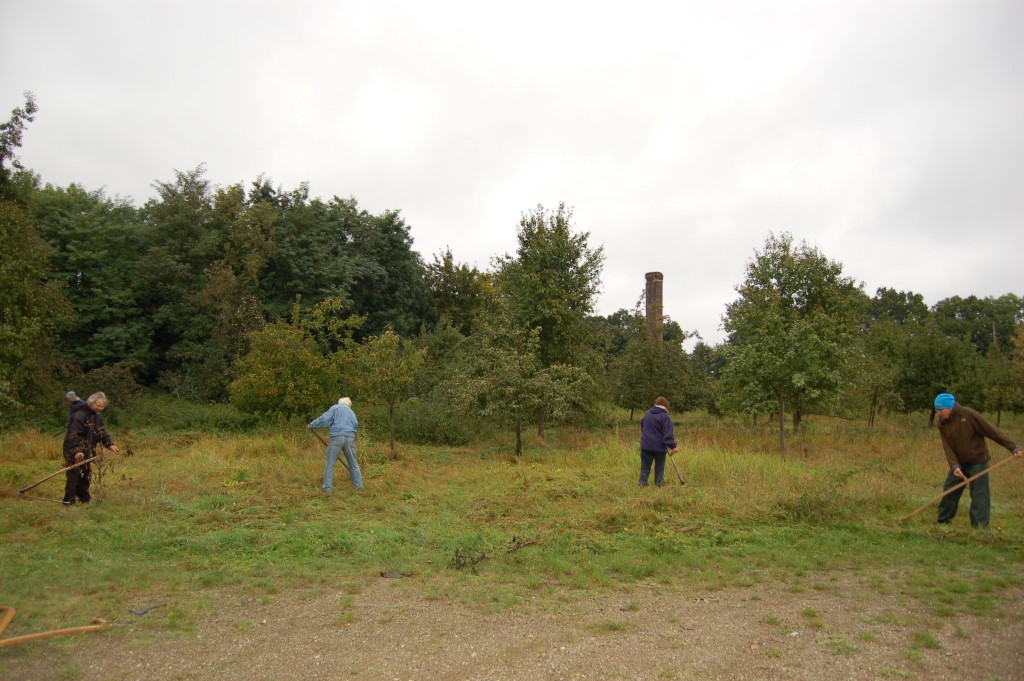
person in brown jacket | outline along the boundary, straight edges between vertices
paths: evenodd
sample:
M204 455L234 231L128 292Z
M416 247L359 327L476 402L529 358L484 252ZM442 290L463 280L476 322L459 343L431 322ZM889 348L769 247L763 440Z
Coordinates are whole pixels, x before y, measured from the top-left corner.
M950 469L942 489L947 490L987 469L990 456L985 438L990 439L1012 452L1017 458L1024 455L1022 448L973 409L958 404L951 393L942 393L935 398L934 403L941 443ZM971 502L969 514L972 527L989 529L990 505L989 475L984 475L969 483ZM942 524L950 523L956 515L960 498L963 492L963 487L942 498L939 506L937 523Z

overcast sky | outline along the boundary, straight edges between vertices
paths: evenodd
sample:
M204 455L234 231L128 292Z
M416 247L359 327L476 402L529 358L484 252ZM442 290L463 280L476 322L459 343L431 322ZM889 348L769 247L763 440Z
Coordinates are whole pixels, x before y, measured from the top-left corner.
M50 184L78 184L141 203L155 195L151 185L205 163L207 179L220 187L265 175L287 190L308 181L312 196L354 198L369 212L400 209L426 262L449 245L457 260L488 269L493 256L515 251L518 217L537 205L574 207L576 227L606 252L598 314L635 306L648 270L665 273L665 313L709 342L722 341L721 317L750 260L772 231L815 245L872 295L881 286L921 293L929 305L949 296L1024 294L1020 267L1024 233L1024 1L939 0L588 2L305 1L207 0L198 1L0 0L0 118L34 91L40 111L26 132L20 160Z

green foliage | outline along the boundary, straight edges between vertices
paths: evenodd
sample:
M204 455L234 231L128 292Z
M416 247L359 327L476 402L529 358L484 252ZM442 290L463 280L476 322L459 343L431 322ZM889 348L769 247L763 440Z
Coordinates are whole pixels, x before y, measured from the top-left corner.
M973 295L963 298L957 295L940 301L932 308L932 317L944 335L970 342L981 356L988 356L990 347L994 345L1004 350L1009 347L1016 325L1024 321L1024 299L1014 294L1010 293L997 298L988 297L981 299Z
M465 445L469 443L471 433L463 412L454 407L445 400L439 397L425 400L414 399L403 402L396 408L395 423L395 435L397 439L409 443L443 445Z
M826 411L836 405L847 374L854 333L861 320L866 298L850 277L842 277L842 267L805 243L795 247L789 234L778 237L770 235L763 250L748 264L745 280L738 288L739 298L727 306L724 325L729 335L724 354L723 378L730 391L733 403L746 412L763 413L773 408L782 413L787 407L793 410L795 425L803 414L813 409ZM780 444L784 454L784 442L780 429Z
M543 367L551 366L557 363L573 364L583 339L585 317L590 313L601 282L600 278L604 257L602 247L590 249L588 232L573 233L572 210L561 203L553 213L540 206L521 217L518 232L518 247L515 258L507 255L495 259L497 292L509 324L523 331L539 329L537 352Z
M38 109L34 96L31 92L24 92L25 105L12 110L11 117L7 122L0 124L0 201L13 201L24 202L24 184L16 181L16 171L22 171L23 167L15 152L21 147L24 130L27 122L32 122Z
M319 413L324 404L331 401L331 388L341 383L337 370L321 353L315 341L301 328L282 322L278 322L250 335L250 350L237 365L238 376L229 386L230 402L240 410L255 414L285 416L310 416Z
M33 214L42 234L53 246L53 274L65 287L77 313L76 324L61 337L62 346L73 348L73 357L84 371L119 362L132 362L144 376L155 359L153 346L155 329L152 319L144 313L145 287L138 286L143 264L138 255L145 250L135 210L125 202L108 200L101 191L89 192L74 184L64 188L55 188L48 185L33 194L31 204Z
M426 357L426 350L412 348L389 328L383 334L369 338L356 350L354 366L356 381L363 396L370 401L386 406L388 410L389 422L390 446L393 452L395 441L395 408L399 401L407 397L407 393Z
M50 247L39 235L30 214L23 206L12 201L0 201L0 282L0 406L6 410L31 405L46 404L59 389L53 378L59 363L53 342L59 332L70 325L73 319L73 311L66 298L60 283L50 276Z
M422 325L430 321L431 310L430 295L426 280L426 270L420 255L412 249L413 241L408 227L397 211L386 211L378 216L368 216L354 224L351 236L351 249L357 261L352 290L353 310L358 314L367 316L363 331L367 335L381 334L388 326L401 336L409 337L417 333Z
M466 336L471 333L473 320L489 301L493 294L489 275L480 273L475 267L471 268L465 264L456 264L450 248L442 254L435 255L433 262L427 265L426 278L430 291L435 313L439 319L447 319L449 324Z
M697 375L680 343L682 338L677 341L653 341L647 333L644 319L637 313L632 317L626 342L620 354L612 363L610 371L614 387L613 401L616 405L633 410L643 410L652 405L656 396L664 396L677 410L686 410L698 403L703 395L701 391L702 377Z
M525 332L500 319L490 321L474 336L472 349L458 372L446 385L446 393L466 411L497 419L511 421L515 430L515 453L522 454L522 425L542 409L554 419L566 419L586 402L592 380L580 367L558 364L545 367L540 360L540 329Z
M257 415L244 412L229 404L190 401L167 395L141 393L136 397L130 410L120 413L118 426L139 433L151 433L155 432L176 434L180 432L203 433L250 431L262 422Z

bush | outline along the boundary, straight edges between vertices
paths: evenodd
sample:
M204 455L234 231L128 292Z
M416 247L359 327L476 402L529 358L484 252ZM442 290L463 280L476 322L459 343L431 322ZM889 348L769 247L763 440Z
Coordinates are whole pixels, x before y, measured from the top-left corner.
M465 416L455 411L446 403L432 400L424 401L416 399L402 403L396 411L395 435L398 440L411 443L449 445L463 445L468 443L470 435Z
M250 430L260 426L263 421L259 416L240 411L232 405L223 403L205 403L189 401L167 395L146 395L136 400L131 411L122 411L120 425L135 430L186 431L200 431L205 432Z

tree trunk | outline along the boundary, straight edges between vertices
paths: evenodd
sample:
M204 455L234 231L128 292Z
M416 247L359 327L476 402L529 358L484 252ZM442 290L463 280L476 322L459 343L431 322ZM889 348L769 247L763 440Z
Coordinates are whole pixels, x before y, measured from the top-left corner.
M778 416L779 434L780 450L781 458L785 459L786 454L785 437L785 418L784 414L785 412L784 399L780 394L779 399L779 412Z
M631 407L630 410L630 419L631 423L633 421L634 417L635 408Z
M792 417L794 433L798 432L801 426L802 420L802 414L800 410L796 409L793 413Z
M522 453L522 435L521 420L518 418L516 418L515 425L515 454L518 458Z
M877 408L878 400L878 391L874 390L871 395L870 406L870 410L869 414L868 423L869 428L873 428L875 421L875 417Z
M537 431L538 437L542 443L545 441L545 422L546 408L542 406L539 408L537 416L538 426Z

